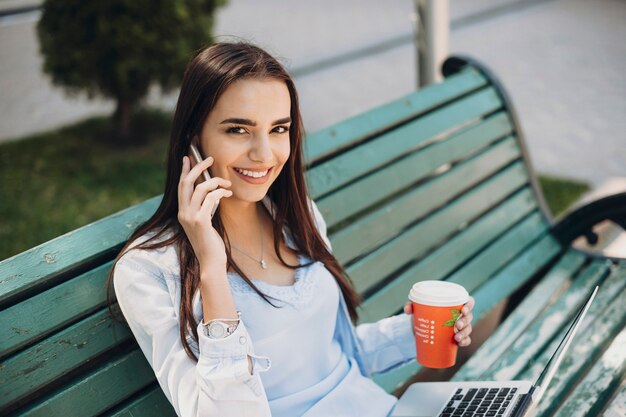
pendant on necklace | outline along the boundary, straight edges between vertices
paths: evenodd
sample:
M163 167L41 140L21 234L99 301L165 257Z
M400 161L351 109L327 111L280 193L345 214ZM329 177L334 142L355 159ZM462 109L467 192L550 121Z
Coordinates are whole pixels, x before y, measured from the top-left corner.
M265 260L263 258L260 262L261 266L263 269L267 269L267 265Z

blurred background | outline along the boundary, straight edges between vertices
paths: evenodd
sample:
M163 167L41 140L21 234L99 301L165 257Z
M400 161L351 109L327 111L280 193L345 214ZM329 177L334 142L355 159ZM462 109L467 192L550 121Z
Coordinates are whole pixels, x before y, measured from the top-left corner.
M146 1L87 2L75 0L0 0L0 261L64 233L162 193L169 125L177 96L176 87L190 53L211 40L243 39L254 42L279 58L296 78L306 130L312 132L407 94L418 88L416 57L416 3L412 0L257 1L249 0L194 1L172 0L165 6ZM626 0L449 0L448 53L468 55L488 66L504 85L516 107L533 164L553 215L557 217L585 201L626 188ZM147 44L146 50L166 54L146 71L123 81L106 76L121 71L110 64L117 52L93 37L94 28L111 31L109 39L131 55L139 39ZM602 248L610 254L626 254L626 237L610 224L600 226ZM158 35L144 32L143 20L162 30ZM117 9L121 20L98 20L101 14L115 15ZM77 47L86 47L78 62L74 55ZM188 34L184 42L176 37L180 31ZM84 75L89 71L100 74L98 79Z

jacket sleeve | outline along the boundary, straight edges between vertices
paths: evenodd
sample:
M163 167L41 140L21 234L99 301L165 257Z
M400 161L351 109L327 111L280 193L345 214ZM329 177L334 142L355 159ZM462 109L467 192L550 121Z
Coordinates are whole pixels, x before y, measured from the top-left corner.
M416 359L416 353L415 340L412 331L412 316L405 313L402 313L397 315L381 319L373 323L367 323L359 324L356 328L357 337L364 353L366 365L372 374L387 372Z
M174 408L178 416L186 417L207 416L270 416L269 405L258 372L269 369L269 360L254 355L251 341L242 320L233 335L217 340L208 338L202 331L201 324L198 325L199 345L198 362L193 361L184 350L180 337L178 317L164 278L153 271L144 259L136 260L125 256L117 262L114 273L114 287L119 306L132 332L151 367L164 393ZM253 358L253 372L249 373L247 354Z
M357 338L365 354L366 367L373 373L384 373L416 359L416 351L414 337L412 331L412 316L401 312L401 314L385 318L373 323L367 323L361 324L356 327ZM314 201L310 200L312 210L318 230L329 248L332 252L331 244L327 234L327 227L319 209Z

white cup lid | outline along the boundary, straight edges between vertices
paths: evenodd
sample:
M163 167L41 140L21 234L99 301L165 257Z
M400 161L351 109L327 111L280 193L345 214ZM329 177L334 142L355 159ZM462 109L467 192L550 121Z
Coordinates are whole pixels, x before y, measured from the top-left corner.
M465 304L469 299L469 295L465 288L458 284L444 281L431 280L429 281L421 281L414 284L409 295L409 300L421 304L435 306L455 306Z

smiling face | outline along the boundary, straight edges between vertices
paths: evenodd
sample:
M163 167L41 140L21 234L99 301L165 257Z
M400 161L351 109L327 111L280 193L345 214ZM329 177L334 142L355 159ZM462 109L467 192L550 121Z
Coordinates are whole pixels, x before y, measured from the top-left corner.
M210 175L231 180L233 194L228 201L240 200L248 202L256 202L261 200L280 173L290 154L290 134L289 136L291 101L287 85L282 81L274 79L242 79L233 83L224 91L205 121L201 133L200 142L204 157L212 156L215 160L210 170Z

